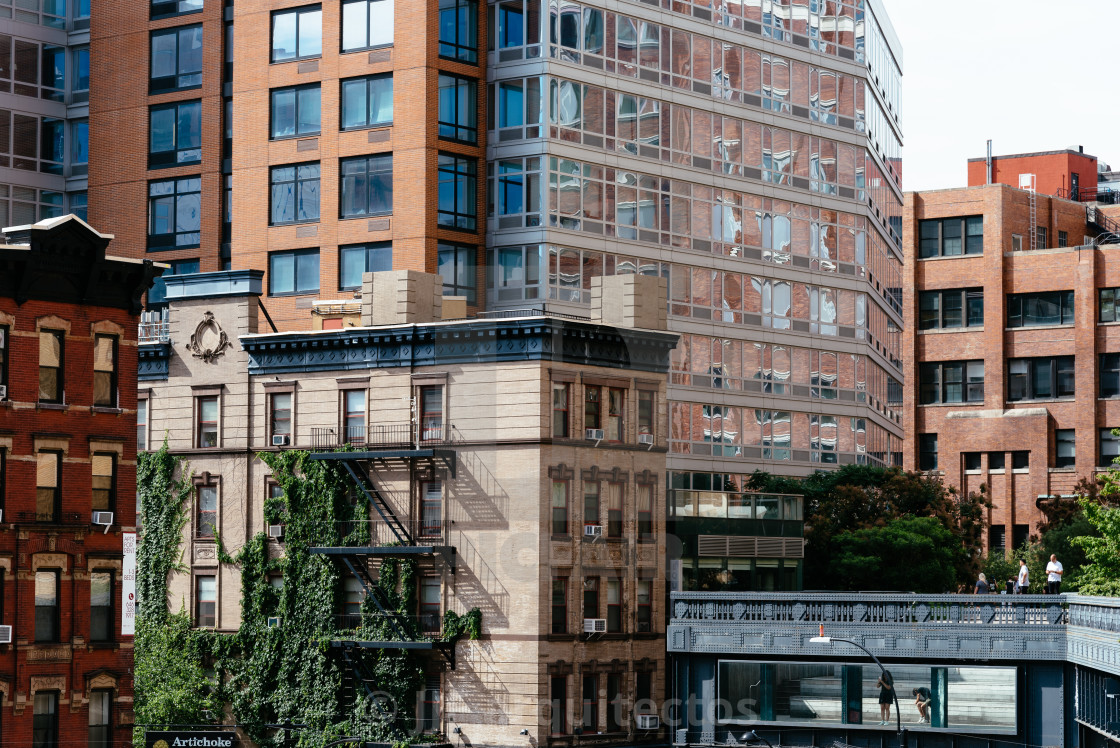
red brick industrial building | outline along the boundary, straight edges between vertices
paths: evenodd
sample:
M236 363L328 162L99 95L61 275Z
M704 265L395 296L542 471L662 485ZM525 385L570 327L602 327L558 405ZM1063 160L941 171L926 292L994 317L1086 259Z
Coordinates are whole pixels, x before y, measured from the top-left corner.
M1076 150L1070 149L990 157L990 176L987 157L973 158L968 160L968 187L981 186L989 183L1003 184L1019 188L1021 175L1034 175L1035 192L1043 195L1056 196L1078 200L1081 195L1094 195L1097 189L1098 162L1095 156L1086 154L1081 146Z
M161 269L150 262L105 256L110 237L99 233L71 215L30 226L4 229L9 244L0 245L0 615L0 741L3 745L102 746L130 744L133 696L131 635L122 635L122 534L135 531L137 323L141 296Z

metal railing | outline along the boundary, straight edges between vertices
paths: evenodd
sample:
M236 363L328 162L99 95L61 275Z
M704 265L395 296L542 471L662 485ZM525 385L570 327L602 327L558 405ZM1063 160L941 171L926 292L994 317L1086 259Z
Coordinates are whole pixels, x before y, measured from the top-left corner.
M476 319L505 319L523 317L546 317L585 322L592 321L589 316L578 315L553 311L540 307L526 307L528 308L504 309L476 313Z
M1067 199L1079 202L1095 202L1105 204L1120 204L1120 190L1114 190L1110 188L1090 189L1086 189L1058 188L1056 197Z
M360 450L367 449L413 449L448 444L450 440L447 426L442 423L429 422L422 425L406 422L387 424L374 424L367 427L325 428L311 428L311 434L313 451L325 451L347 447Z
M341 635L360 633L364 626L367 632L381 623L388 624L390 620L402 631L416 639L437 638L441 634L442 622L440 614L400 615L394 614L390 616L374 611L363 613L358 612L337 614L333 615L334 631ZM391 626L387 626L389 631L393 630Z
M386 523L378 518L373 520L349 520L336 523L339 543L353 547L385 547L397 545L399 541ZM416 546L439 546L447 544L447 529L441 518L412 519L407 517L399 520L412 538ZM348 538L361 538L360 542L352 541L348 542Z
M165 319L160 321L144 322L139 323L138 328L138 341L140 344L149 343L164 343L169 342L169 321Z

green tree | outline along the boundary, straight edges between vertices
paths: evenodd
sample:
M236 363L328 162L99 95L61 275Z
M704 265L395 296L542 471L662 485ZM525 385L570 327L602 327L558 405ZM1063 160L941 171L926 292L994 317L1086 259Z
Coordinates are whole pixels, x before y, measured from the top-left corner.
M829 588L857 590L903 590L927 593L939 593L955 590L956 572L967 552L955 535L934 517L903 516L881 525L840 532L833 540L834 554Z
M1094 595L1120 596L1120 508L1106 507L1089 499L1082 499L1082 506L1085 518L1099 533L1099 537L1080 536L1073 539L1072 544L1084 550L1087 562L1081 569L1080 580L1080 593ZM1112 469L1106 481L1115 480L1117 471Z

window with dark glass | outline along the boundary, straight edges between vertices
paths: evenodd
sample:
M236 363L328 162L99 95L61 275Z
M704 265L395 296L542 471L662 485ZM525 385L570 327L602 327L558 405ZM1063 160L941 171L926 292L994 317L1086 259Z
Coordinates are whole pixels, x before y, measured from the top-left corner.
M35 608L35 619L34 642L59 642L60 630L59 602L60 594L60 570L40 570L35 572L34 590Z
M952 289L922 292L919 295L919 329L948 329L983 325L983 289Z
M471 79L440 72L438 79L438 133L441 138L474 144L477 140L478 119L477 114L477 82Z
M113 614L112 571L95 571L90 574L90 641L110 641L113 637L113 628L114 618Z
M637 580L636 611L636 616L637 632L642 633L647 633L652 631L652 580ZM648 693L644 698L649 698Z
M552 427L552 437L557 438L568 438L570 434L570 384L565 382L555 382L552 386L552 410L553 414Z
M1003 551L1006 547L1006 527L1002 525L993 525L989 527L989 549L993 551Z
M421 733L434 733L439 731L441 726L440 718L441 699L440 678L439 673L426 677L424 687L422 691L418 712L418 728Z
M1042 249L1048 247L1048 229L1039 225L1036 229L1037 248Z
M89 86L89 47L83 47L74 50L73 55L73 90L76 92L88 92Z
M1065 231L1058 231L1058 247L1060 248L1068 246L1068 233Z
M379 154L374 156L345 159L340 162L340 212L342 218L384 215L392 214L393 208L393 154Z
M292 393L273 393L270 397L270 436L286 436L291 437L292 431Z
M89 156L89 124L88 119L71 120L71 150L70 159L72 167L77 167L88 164Z
M622 731L622 716L623 703L622 684L623 674L618 672L607 673L606 680L606 729L608 733L617 733Z
M83 220L87 220L88 216L88 193L84 191L70 193L69 197L70 207L70 212Z
M1019 294L1011 294L1007 295L1008 311L1007 325L1012 328L1051 325L1065 325L1074 323L1074 292L1070 290Z
M622 584L621 580L613 579L606 582L607 599L607 633L620 633L622 630Z
M1120 353L1105 353L1100 355L1100 398L1120 397Z
M1029 468L1029 451L1012 451L1012 470L1025 470Z
M197 398L196 407L197 411L196 448L214 448L218 446L218 409L219 402L217 396L206 396Z
M1110 468L1116 465L1116 459L1120 457L1120 437L1115 433L1116 429L1105 428L1099 430L1099 441L1098 466L1104 468Z
M602 426L601 413L602 415L602 388L595 386L585 386L584 391L584 424L586 430L600 429Z
M437 220L440 226L471 231L476 230L477 198L477 163L475 159L440 152L438 156L438 189Z
M284 166L271 167L271 201L270 220L272 225L319 221L320 215L320 165L318 162Z
M390 45L394 42L394 0L344 0L342 7L342 52L349 52Z
M200 245L201 217L201 177L186 177L175 179L149 182L149 216L148 249L171 249L196 247Z
M36 522L57 522L61 511L61 478L62 452L51 450L43 450L36 453Z
M62 174L65 157L65 134L66 124L65 120L46 117L42 117L40 124L40 157L39 171L45 173ZM14 134L19 135L18 131Z
M218 487L214 485L197 485L197 507L196 538L213 538L217 529L218 515Z
M60 102L65 99L66 48L58 46L45 44L41 48L41 89L39 93L40 98Z
M478 251L476 247L451 244L440 242L437 246L438 267L437 271L443 280L443 296L465 296L468 304L477 304L477 266L476 259Z
M550 680L550 705L551 709L550 732L554 735L565 735L568 729L567 716L568 707L567 686L567 676L552 676Z
M111 748L112 744L111 719L111 703L112 691L108 689L95 689L90 692L89 699L89 715L88 748Z
M91 457L92 479L92 512L115 512L117 461L117 456L113 453L95 452Z
M441 613L441 581L439 577L433 576L425 576L420 579L419 590L419 604L420 628L422 632L436 632L440 631Z
M938 470L938 434L918 434L919 460L919 470Z
M981 452L966 452L962 454L965 471L979 471L981 468Z
M364 273L392 270L392 242L378 242L366 244L345 246L340 248L340 290L355 290L362 288L362 277Z
M347 443L356 442L364 442L366 437L366 392L362 390L348 390L343 393L343 426Z
M166 17L201 11L204 5L203 0L151 0L151 20Z
M186 101L152 106L149 110L150 121L149 166L153 168L197 163L201 162L201 101Z
M478 32L478 3L473 0L439 0L439 56L473 64L477 62Z
M276 139L319 134L321 127L321 88L319 82L300 86L272 89L270 95L271 137Z
M168 91L199 87L202 82L202 61L203 51L202 44L203 28L201 24L182 27L176 27L152 32L150 42L150 69L149 92L153 94Z
M552 579L551 602L551 634L566 634L568 630L567 611L568 577L556 577Z
M341 84L341 130L359 129L391 125L393 121L393 99L394 91L392 74L377 75L343 80Z
M365 589L359 579L349 575L344 578L343 584L341 606L342 614L339 628L346 629L357 628L361 623L361 613L362 603L365 597Z
M524 46L524 13L520 3L504 3L498 6L497 15L497 48L502 49Z
M62 403L64 395L64 346L65 332L61 330L44 330L39 331L39 401L45 403Z
M1098 320L1102 323L1120 322L1120 304L1117 303L1120 298L1120 288L1102 288L1098 290L1099 300L1099 309Z
M216 577L212 575L202 575L195 577L196 591L196 609L195 624L199 627L212 628L216 627L216 603L217 599L216 586Z
M570 482L566 480L553 479L551 487L551 535L556 536L566 536L569 532L568 495L570 486Z
M437 537L441 535L442 529L442 507L443 499L442 480L422 481L420 487L420 536Z
M1005 468L1006 456L1004 452L989 452L988 457L989 471L1003 471Z
M310 58L320 57L322 53L322 13L320 4L272 12L271 45L271 61L275 63Z
M625 408L626 390L615 388L607 388L607 403L606 440L611 441L623 441L625 437Z
M933 362L919 364L919 404L982 402L984 398L984 361Z
M147 309L166 307L166 287L162 277L154 279L152 288L147 292ZM171 267L164 272L164 276L198 273L200 269L200 261L196 259L176 260L165 261Z
M594 674L584 674L582 680L583 729L585 733L597 733L599 729L598 725L599 721L598 714L599 701L598 682L598 676Z
M583 619L594 619L600 617L600 604L599 587L600 581L598 577L589 577L584 579L583 584Z
M105 334L96 334L94 338L94 357L93 406L116 408L118 403L117 376L118 336Z
M919 221L920 253L921 258L983 254L983 216L967 216Z
M653 540L653 501L654 485L646 483L637 483L636 488L637 518L637 527L639 540Z
M1068 356L1012 359L1008 360L1008 400L1012 402L1023 400L1074 397L1074 356Z
M33 710L33 725L32 748L58 748L59 744L58 715L58 707L59 693L55 691L38 691L34 693Z
M640 390L638 393L638 435L654 435L655 415L654 403L655 401L655 393L648 390Z
M599 481L583 480L583 487L584 492L583 499L583 518L585 527L601 525L600 504L600 485Z
M624 500L625 484L616 482L610 482L606 483L607 491L607 519L606 536L612 538L621 538L623 530Z
M320 254L318 249L276 252L269 254L269 295L303 294L318 292L320 285Z
M1055 440L1056 446L1054 467L1072 467L1075 463L1075 429L1055 429Z

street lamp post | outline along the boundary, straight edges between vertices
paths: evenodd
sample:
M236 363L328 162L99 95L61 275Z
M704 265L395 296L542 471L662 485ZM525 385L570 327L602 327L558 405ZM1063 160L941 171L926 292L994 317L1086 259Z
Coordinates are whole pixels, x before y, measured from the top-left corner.
M835 637L824 636L822 627L822 635L810 638L810 643L821 644L831 644L835 642L841 642L853 645L869 656L880 669L882 676L886 677L886 670L878 658L863 646L852 640ZM907 735L901 725L901 712L897 695L897 690L892 678L891 691L895 708L897 724L897 732L899 743L899 748L907 748Z

